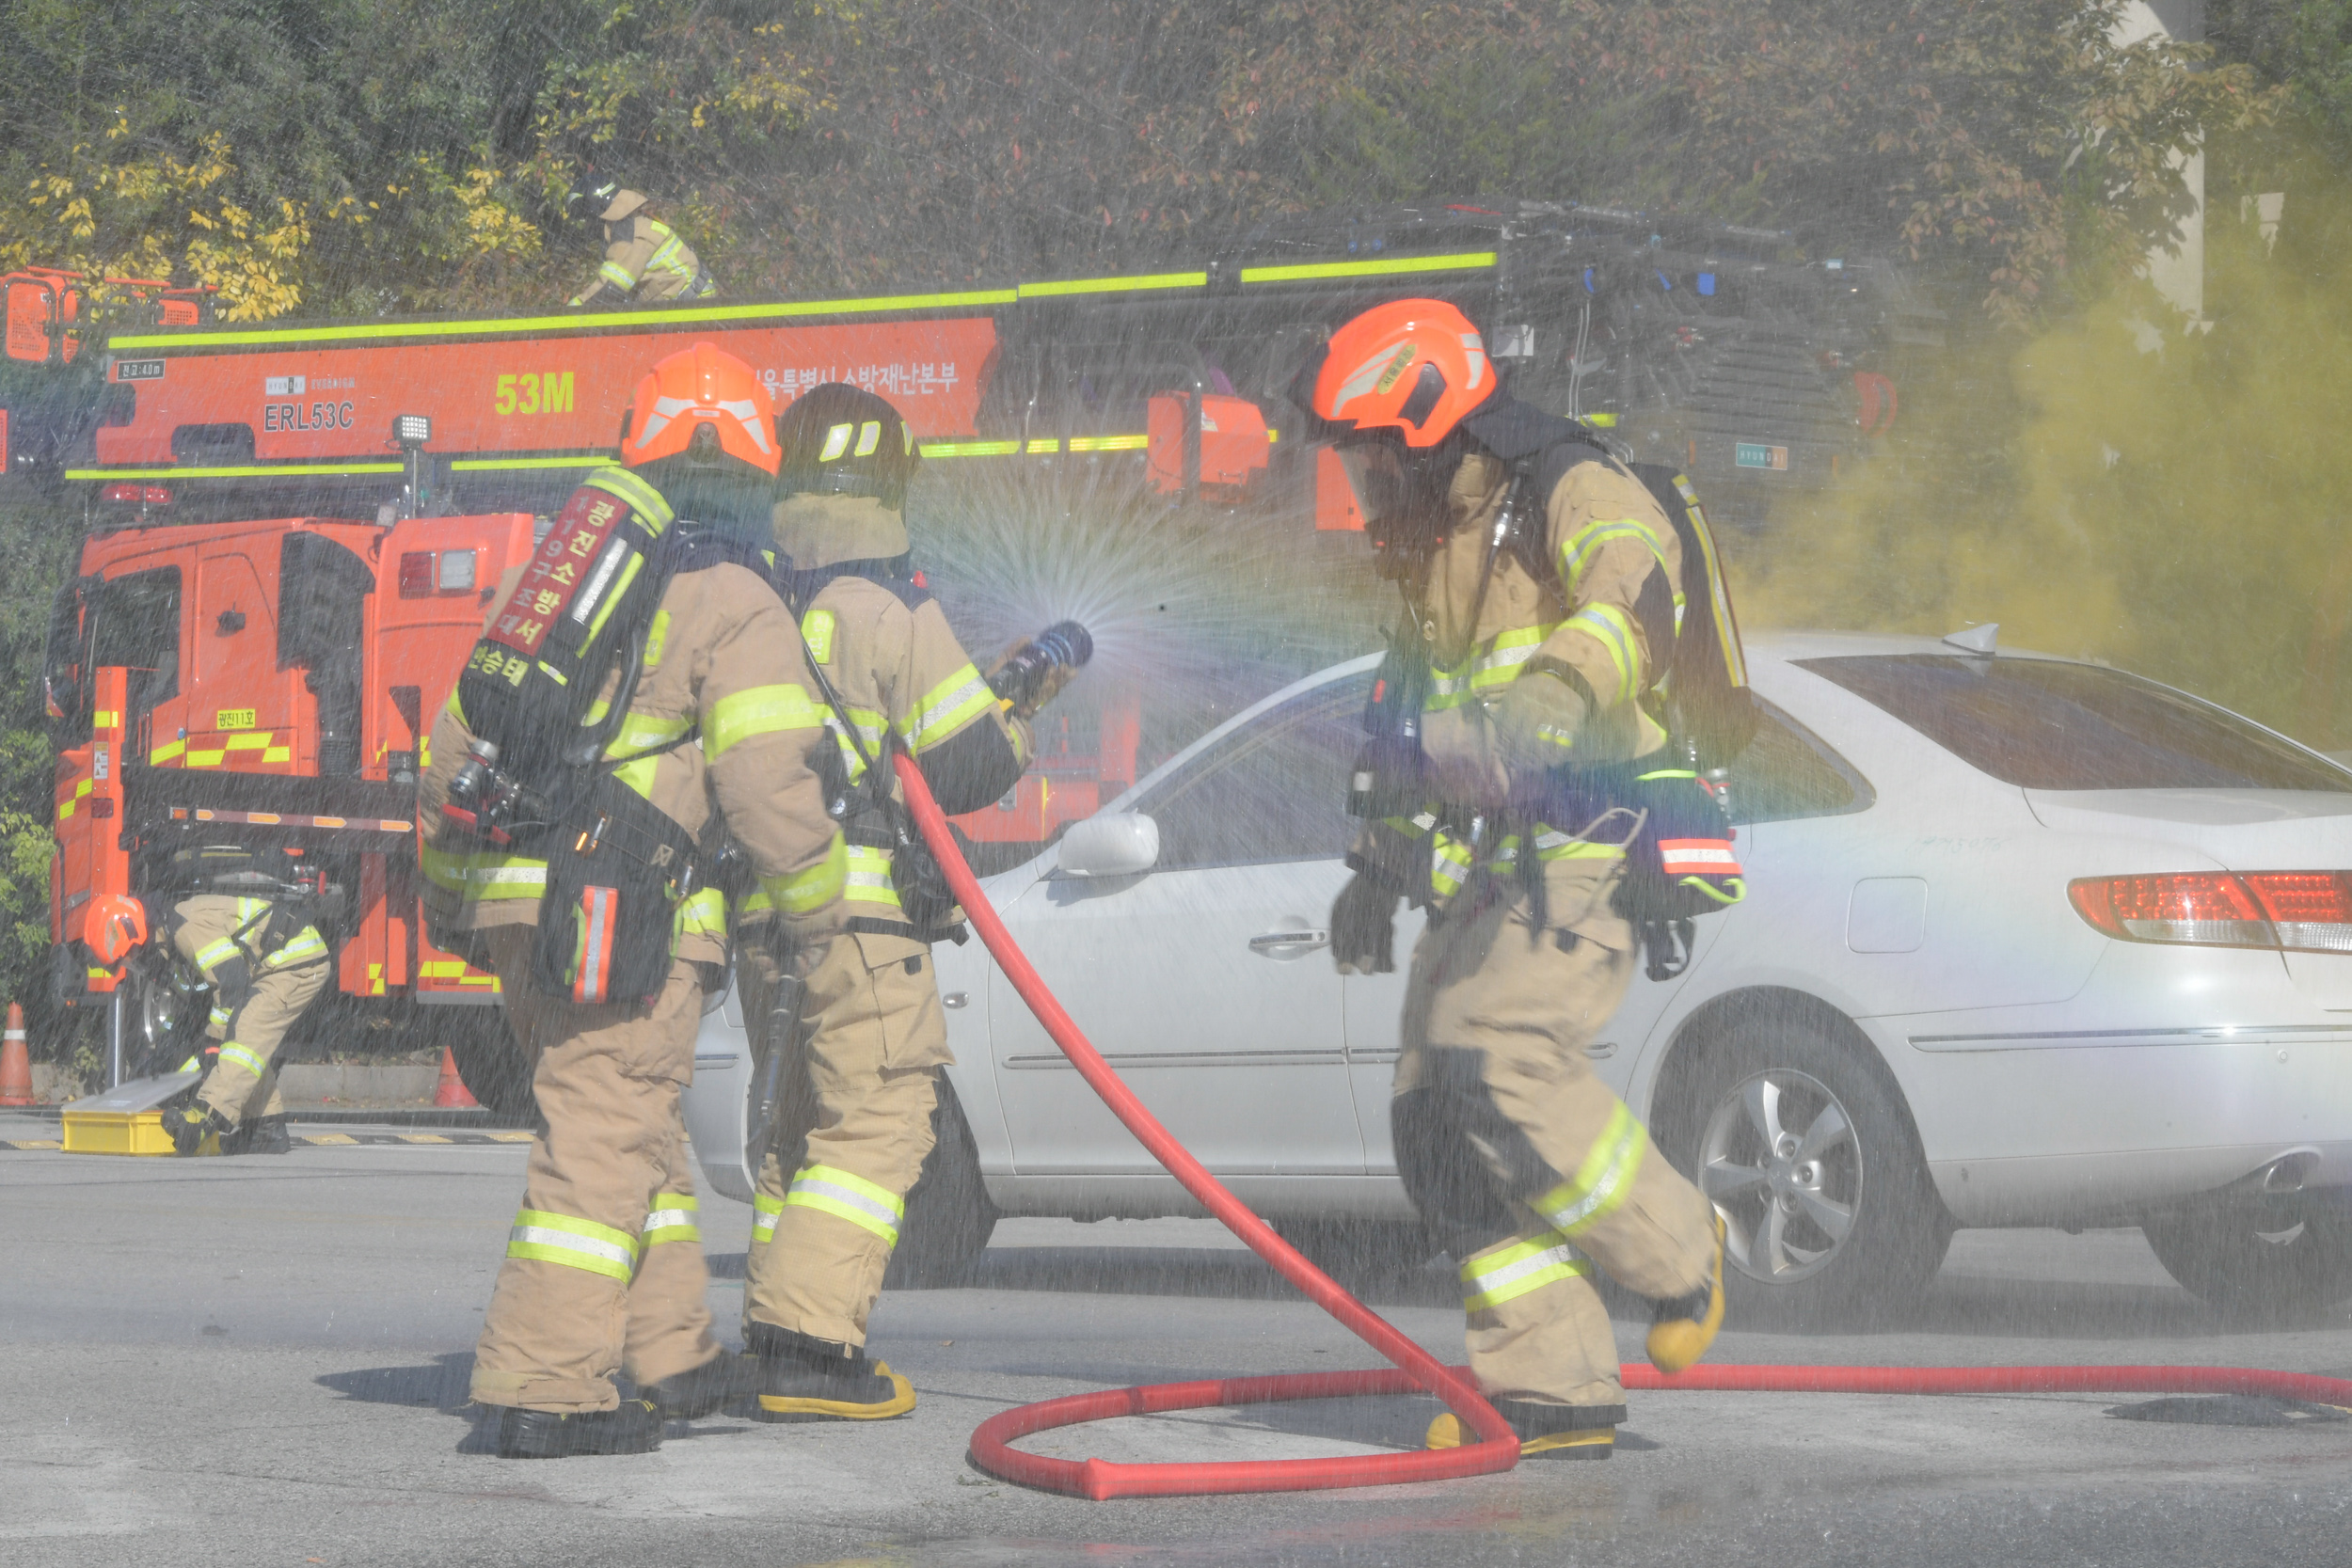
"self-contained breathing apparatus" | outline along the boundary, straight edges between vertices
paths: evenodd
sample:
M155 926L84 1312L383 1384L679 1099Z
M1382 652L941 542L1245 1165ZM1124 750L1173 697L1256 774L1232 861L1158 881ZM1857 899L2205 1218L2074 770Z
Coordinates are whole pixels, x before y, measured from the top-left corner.
M1626 871L1615 903L1643 939L1650 979L1669 979L1688 966L1694 918L1738 903L1746 891L1724 803L1723 770L1746 744L1756 726L1732 606L1703 509L1687 478L1669 467L1628 462L1582 426L1558 420L1565 437L1511 464L1509 486L1487 538L1482 570L1466 625L1474 626L1501 556L1507 550L1539 581L1558 574L1544 546L1541 499L1572 466L1597 459L1629 473L1649 491L1675 528L1681 549L1681 607L1674 606L1674 586L1654 571L1635 609L1650 647L1671 649L1652 693L1668 746L1632 763L1555 768L1533 785L1518 781L1508 804L1489 811L1457 805L1436 810L1429 825L1473 852L1534 823L1589 826L1626 807L1639 814L1640 826L1625 843ZM1421 726L1434 681L1426 617L1412 601L1410 585L1440 537L1435 530L1412 530L1410 519L1438 516L1442 495L1428 474L1450 471L1454 453L1406 451L1401 459L1384 443L1366 443L1348 471L1359 493L1385 483L1402 490L1387 506L1375 499L1364 511L1375 528L1382 572L1403 589L1410 623L1392 633L1365 710L1366 741L1351 772L1348 811L1365 820L1431 814ZM1512 862L1543 920L1544 882L1536 854L1520 851ZM1425 884L1407 896L1425 899Z
M459 676L457 700L474 737L469 759L451 783L443 816L495 846L545 855L548 867L533 958L534 976L549 992L589 1005L658 994L669 970L674 911L704 883L707 856L694 836L616 777L616 768L693 740L693 730L622 756L608 755L628 717L642 674L652 616L672 577L748 553L691 529L679 529L662 495L634 474L606 468L580 487L550 528L503 611L488 627Z

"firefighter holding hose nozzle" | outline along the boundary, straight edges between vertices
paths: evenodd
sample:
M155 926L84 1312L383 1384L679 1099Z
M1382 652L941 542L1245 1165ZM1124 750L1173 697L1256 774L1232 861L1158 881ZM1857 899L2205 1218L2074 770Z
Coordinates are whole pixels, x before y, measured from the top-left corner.
M939 1069L951 1059L930 945L966 934L940 868L912 824L890 759L897 748L913 756L946 813L972 811L1009 792L1034 755L1027 720L1058 691L1091 651L1085 629L1067 622L1012 646L984 680L912 565L903 498L919 458L906 422L883 398L837 382L810 388L779 417L782 465L774 514L775 581L798 619L837 748L850 866L836 930L823 941L777 945L763 937L772 914L757 894L739 903L735 917L748 1019L764 1031L761 1067L773 1113L761 1168L745 1298L745 1342L758 1361L757 1416L772 1420L871 1419L911 1412L916 1398L906 1379L864 1354L867 1320L906 1219L906 1200L933 1145Z
M1722 1243L1708 1203L1664 1158L1582 1053L1623 999L1644 940L1682 918L1646 919L1676 903L1641 904L1642 853L1665 818L1716 810L1708 887L1672 886L1678 899L1734 901L1740 893L1719 809L1658 720L1684 608L1685 562L1677 530L1648 485L1577 424L1503 394L1475 327L1449 304L1413 299L1376 307L1341 326L1293 392L1334 443L1386 577L1400 583L1408 614L1376 686L1351 805L1364 820L1330 924L1342 973L1388 972L1398 900L1427 907L1428 926L1412 957L1391 1110L1398 1169L1415 1203L1459 1265L1471 1372L1532 1454L1607 1458L1626 1410L1611 1322L1588 1275L1597 1267L1656 1305L1647 1350L1662 1371L1677 1371L1702 1355L1723 1320ZM1450 1413L1429 1428L1432 1449L1469 1440Z
M591 472L501 597L436 729L420 807L434 829L423 857L435 942L477 955L498 973L508 1022L534 1067L541 1122L470 1375L473 1400L496 1412L495 1451L511 1458L641 1452L659 1447L663 1420L703 1416L750 1393L749 1366L712 1336L690 1153L679 1108L706 993L723 983L728 953L719 868L724 838L782 923L823 921L844 890L848 856L817 761L832 751L794 625L767 578L776 445L770 394L744 362L704 342L659 361L638 385L620 438L621 465ZM612 1378L626 1370L638 1397L622 1401Z

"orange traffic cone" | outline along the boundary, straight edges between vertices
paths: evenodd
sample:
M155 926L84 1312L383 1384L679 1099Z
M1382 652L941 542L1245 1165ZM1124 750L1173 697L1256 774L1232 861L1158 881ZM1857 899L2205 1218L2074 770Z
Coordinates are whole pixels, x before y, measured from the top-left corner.
M436 1108L478 1108L478 1102L467 1088L457 1069L452 1049L445 1045L443 1058L433 1103Z
M4 1041L0 1039L0 1106L29 1106L35 1103L24 1017L20 1004L11 1002L8 1010Z

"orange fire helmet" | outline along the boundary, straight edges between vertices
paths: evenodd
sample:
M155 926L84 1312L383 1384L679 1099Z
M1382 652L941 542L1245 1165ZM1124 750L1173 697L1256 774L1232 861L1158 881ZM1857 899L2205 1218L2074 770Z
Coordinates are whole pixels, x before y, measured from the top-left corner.
M1411 449L1436 446L1495 392L1498 383L1476 327L1455 307L1432 299L1406 299L1380 305L1355 317L1334 332L1313 381L1311 413L1334 426L1359 430L1395 429Z
M716 453L775 475L781 455L774 432L774 408L771 391L744 361L705 341L660 360L638 384L622 431L621 460L632 468L667 457L709 451L709 440L697 441L698 433L707 428L715 438Z
M111 968L146 942L151 934L144 902L134 895L105 893L91 899L83 911L83 940L99 964Z

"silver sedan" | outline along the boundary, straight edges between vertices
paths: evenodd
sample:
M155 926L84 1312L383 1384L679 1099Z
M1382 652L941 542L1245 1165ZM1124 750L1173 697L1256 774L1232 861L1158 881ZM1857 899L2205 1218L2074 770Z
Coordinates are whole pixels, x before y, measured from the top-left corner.
M1898 1302L1933 1275L1957 1227L2141 1225L2163 1264L2189 1290L2243 1312L2289 1312L2352 1293L2352 771L2224 709L2112 668L1922 639L1790 633L1750 640L1751 673L1764 721L1727 785L1751 892L1744 904L1698 921L1690 966L1663 981L1640 976L1588 1056L1725 1218L1739 1309L1788 1317L1854 1316ZM1028 863L985 884L1016 938L1120 1073L1215 1173L1310 1252L1344 1263L1428 1254L1395 1172L1387 1115L1404 976L1341 977L1323 950L1351 826L1342 804L1375 661L1364 657L1302 679L1220 725ZM948 1277L983 1244L997 1215L1147 1216L1198 1212L1085 1087L977 942L937 950L957 1062L893 1274L899 1283ZM704 1167L717 1191L746 1200L758 1062L733 993L706 1019L686 1113ZM1407 912L1397 934L1405 954L1421 920Z

